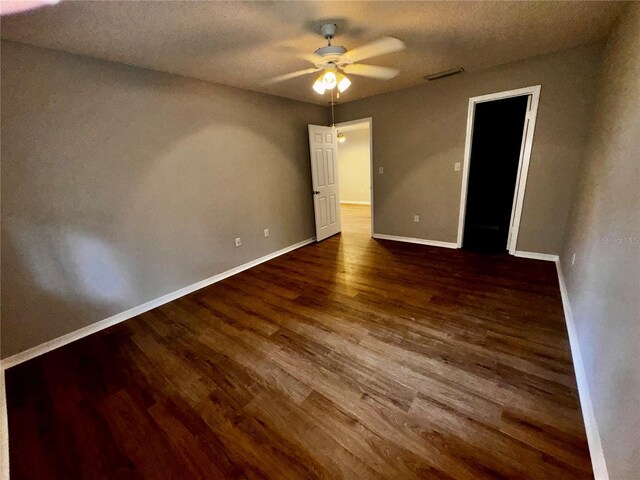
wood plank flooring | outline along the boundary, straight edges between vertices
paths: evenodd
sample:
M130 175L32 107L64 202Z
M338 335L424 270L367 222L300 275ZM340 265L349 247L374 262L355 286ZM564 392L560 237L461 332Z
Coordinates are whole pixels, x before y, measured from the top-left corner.
M468 252L370 239L368 206L343 206L343 234L290 253L7 371L11 470L13 479L216 479L221 478L272 479L472 479L517 478L566 479L592 477L554 264L505 256L484 256Z

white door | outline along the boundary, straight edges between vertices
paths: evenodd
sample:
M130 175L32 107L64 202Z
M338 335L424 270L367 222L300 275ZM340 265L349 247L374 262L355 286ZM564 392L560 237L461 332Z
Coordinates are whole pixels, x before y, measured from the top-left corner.
M341 231L339 192L337 161L337 141L335 128L315 125L308 125L309 135L312 181L312 192L314 200L314 205L316 229L316 240L320 241Z

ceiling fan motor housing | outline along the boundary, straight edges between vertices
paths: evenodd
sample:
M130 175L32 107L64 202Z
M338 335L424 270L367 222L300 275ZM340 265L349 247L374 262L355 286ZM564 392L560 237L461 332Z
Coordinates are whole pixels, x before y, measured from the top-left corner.
M333 55L343 55L346 51L346 49L342 46L336 46L330 45L328 46L322 47L316 50L315 54L322 56Z

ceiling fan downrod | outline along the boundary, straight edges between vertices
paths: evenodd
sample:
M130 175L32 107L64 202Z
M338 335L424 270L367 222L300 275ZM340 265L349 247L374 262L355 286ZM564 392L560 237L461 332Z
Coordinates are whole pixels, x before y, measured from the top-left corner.
M314 52L321 57L326 56L336 56L343 55L347 50L342 46L332 46L332 40L335 36L337 25L333 23L328 23L321 26L320 32L329 44L325 47L321 47Z

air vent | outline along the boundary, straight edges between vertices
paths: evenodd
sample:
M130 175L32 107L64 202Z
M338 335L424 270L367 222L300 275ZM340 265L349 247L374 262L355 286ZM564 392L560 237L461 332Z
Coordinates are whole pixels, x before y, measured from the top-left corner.
M463 67L457 67L451 69L439 72L425 76L424 79L428 81L432 81L459 74L465 71Z

